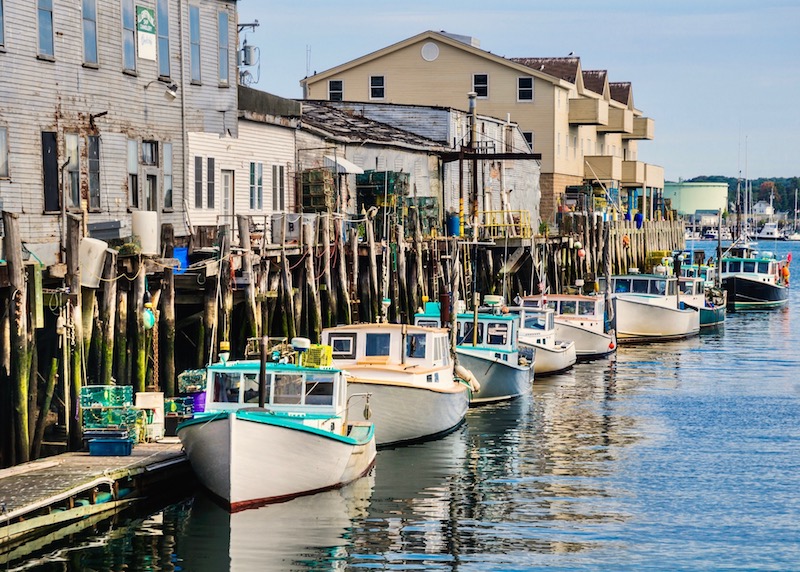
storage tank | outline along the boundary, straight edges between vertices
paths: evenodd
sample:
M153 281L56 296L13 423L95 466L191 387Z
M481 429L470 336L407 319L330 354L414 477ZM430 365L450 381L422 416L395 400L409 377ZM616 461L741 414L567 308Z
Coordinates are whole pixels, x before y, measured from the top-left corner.
M82 237L79 249L79 260L81 276L81 286L91 288L98 288L102 276L108 244L101 240L88 237Z

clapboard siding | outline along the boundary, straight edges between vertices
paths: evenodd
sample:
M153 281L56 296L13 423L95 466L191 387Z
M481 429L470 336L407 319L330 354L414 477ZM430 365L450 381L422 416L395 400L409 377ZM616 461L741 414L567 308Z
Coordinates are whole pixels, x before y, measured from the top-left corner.
M171 101L164 97L166 84L158 80L158 62L137 58L135 74L123 73L121 0L97 0L98 66L84 66L81 3L75 0L54 0L54 61L37 58L38 44L36 3L29 0L3 0L5 27L5 51L0 52L0 124L8 130L9 154L9 178L0 180L0 199L3 209L22 214L20 224L23 241L34 244L59 241L62 218L59 213L44 213L41 131L57 131L59 148L58 165L65 163L65 133L77 133L80 137L82 199L88 201L87 136L100 137L100 209L88 213L88 223L120 219L125 233L130 233L130 191L128 187L127 140L136 139L140 154L143 139L159 142L159 167L139 167L140 185L148 172L158 176L159 194L163 193L163 143L170 142L173 147L173 210L165 211L159 199L160 221L173 223L179 236L187 234L183 211L186 156L184 131L213 133L215 137L236 135L236 2L221 0L191 0L201 9L203 85L190 85L188 2L170 2L170 79L178 85L178 97ZM229 12L229 87L221 87L217 78L217 13L222 10ZM155 9L155 0L138 0L135 4Z
M255 223L262 223L275 210L272 199L272 165L284 166L285 176L285 197L286 211L294 211L295 149L295 129L286 126L242 120L239 126L239 138L221 137L207 133L189 133L190 167L187 199L189 217L193 225L215 225L224 222L235 225L235 220L223 218L224 208L222 201L222 170L234 171L234 190L232 215L245 214L252 216ZM250 192L249 171L251 162L263 164L263 209L250 209ZM196 208L194 200L194 159L198 156L203 158L203 208ZM208 157L214 157L215 204L211 208L208 204Z

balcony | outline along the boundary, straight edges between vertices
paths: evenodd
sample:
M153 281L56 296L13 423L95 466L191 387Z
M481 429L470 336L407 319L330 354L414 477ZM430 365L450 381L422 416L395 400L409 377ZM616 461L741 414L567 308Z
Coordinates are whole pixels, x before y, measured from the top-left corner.
M581 97L583 98L569 99L569 123L572 125L600 125L604 126L608 125L609 117L609 109L607 101L600 99Z
M585 163L584 168L584 180L589 182L600 181L619 181L622 177L623 172L622 168L623 162L621 158L607 155L596 155L592 156L584 156Z
M645 164L645 183L647 187L662 189L664 188L664 168L657 165Z
M646 164L638 161L622 161L622 172L621 185L624 187L630 187L637 188L644 187L646 182Z
M633 112L627 109L613 108L609 108L608 113L608 122L607 126L598 126L597 132L632 134L634 127L634 119Z
M622 139L653 140L654 138L654 119L643 117L635 117L633 121L633 131L630 135L626 133L622 135Z

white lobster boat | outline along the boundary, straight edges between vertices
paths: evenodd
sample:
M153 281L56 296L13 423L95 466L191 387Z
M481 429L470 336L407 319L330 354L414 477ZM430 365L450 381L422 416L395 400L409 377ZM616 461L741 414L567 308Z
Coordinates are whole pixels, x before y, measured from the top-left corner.
M216 363L207 367L205 411L179 425L177 431L193 469L200 482L233 512L342 486L366 474L375 462L376 447L373 424L347 418L348 403L346 378L343 371L332 368L307 367L299 363L265 363L263 386L260 383L261 360L242 360ZM263 387L265 407L259 408L259 390ZM282 355L281 361L291 360L291 355ZM303 340L299 347L307 346L307 340Z
M535 356L534 374L541 376L561 373L571 368L577 362L575 342L571 340L556 339L556 333L555 314L553 309L545 307L518 308L521 318L521 326L518 336L518 344L521 351L531 347Z
M375 427L377 446L391 446L440 437L454 430L463 422L469 406L471 389L468 383L456 377L451 356L448 330L400 324L374 323L340 326L323 330L322 342L332 347L333 365L347 371L349 393L370 393L370 410ZM363 420L360 408L350 410L350 419Z
M459 313L457 317L456 348L456 356L458 363L476 378L480 389L473 393L470 403L474 405L513 399L531 392L534 373L534 356L525 357L519 350L517 339L521 319L518 314L499 314L499 302L493 302L496 312ZM443 324L438 302L427 302L424 313L415 314L415 324L427 326L439 327Z
M625 275L616 275L611 277L611 294L615 307L616 330L619 343L640 342L653 342L684 338L699 334L700 328L699 311L682 303L679 298L677 277L664 274L641 274L633 272Z
M525 308L545 306L554 310L555 334L557 339L574 341L576 356L578 361L587 361L605 357L615 352L617 348L616 332L607 326L605 298L601 296L577 294L549 294L544 298L538 295L522 297L517 301Z

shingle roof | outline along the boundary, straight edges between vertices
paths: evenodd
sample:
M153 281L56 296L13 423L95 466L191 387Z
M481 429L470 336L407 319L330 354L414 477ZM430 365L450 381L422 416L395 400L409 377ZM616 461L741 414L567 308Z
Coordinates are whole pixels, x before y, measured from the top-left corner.
M576 57L544 58L521 57L519 58L507 58L511 61L535 70L541 71L547 74L572 83L576 82L578 67L579 69L580 58Z
M584 87L593 92L602 95L607 77L607 70L583 70L582 73Z
M304 125L313 127L343 141L354 142L369 142L389 145L408 146L418 148L424 148L441 149L442 145L437 142L404 130L396 128L390 125L369 119L363 116L325 105L319 102L303 101L301 120Z
M610 95L613 100L621 103L627 106L630 104L632 86L630 82L612 82L614 83L609 83Z

